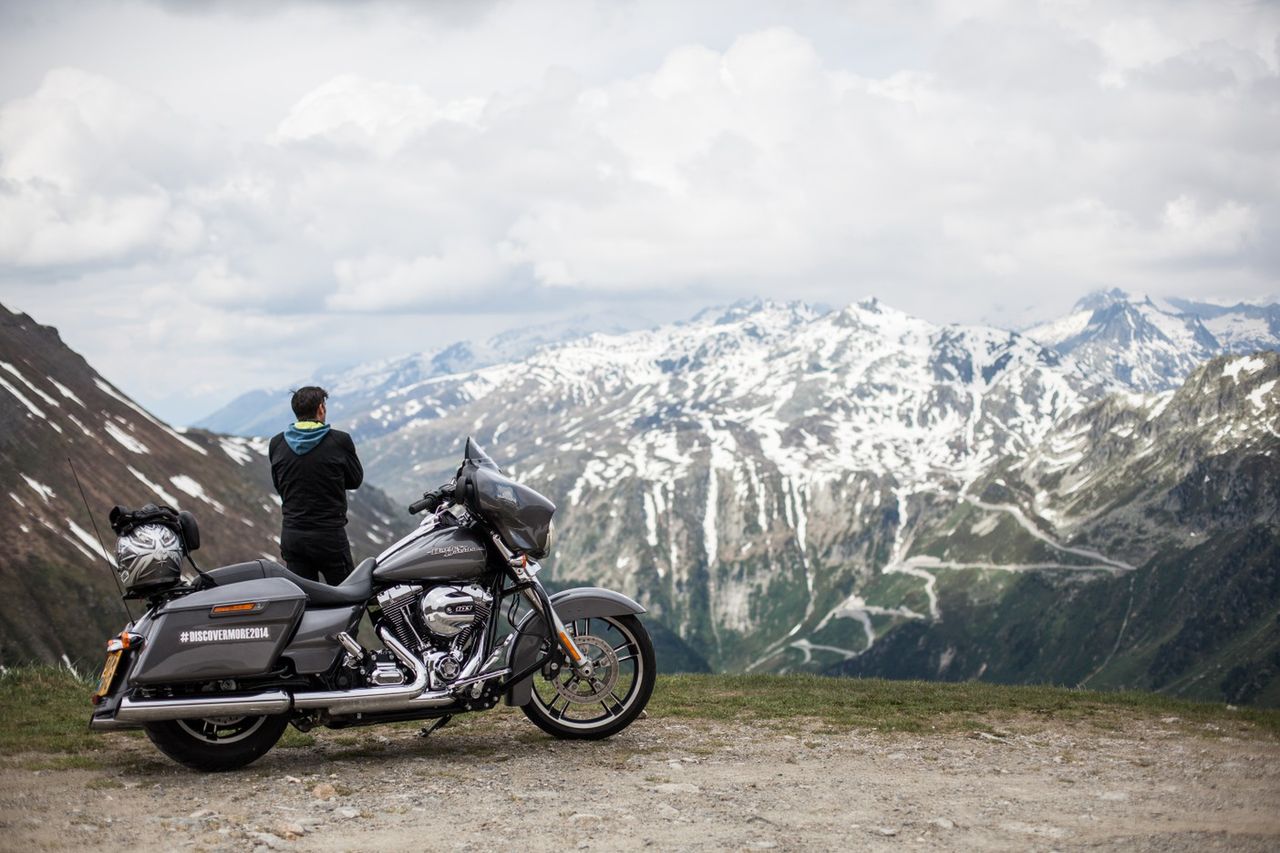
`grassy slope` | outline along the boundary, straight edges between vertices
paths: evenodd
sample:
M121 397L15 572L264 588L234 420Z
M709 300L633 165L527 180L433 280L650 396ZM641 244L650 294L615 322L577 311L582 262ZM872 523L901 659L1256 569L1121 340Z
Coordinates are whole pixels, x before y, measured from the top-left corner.
M1280 737L1280 711L1249 708L1235 710L1221 704L1190 702L1147 693L1104 693L1048 687L1006 686L975 682L953 684L803 676L661 675L648 711L653 719L745 720L762 722L807 719L833 727L895 732L990 730L1012 719L1053 720L1089 720L1110 728L1125 719L1177 717L1180 723L1202 730L1216 722L1242 725L1270 737ZM105 758L121 736L90 734L86 727L92 686L63 670L51 668L8 669L0 678L0 757L29 752L53 755L40 765L53 768L97 765L96 752ZM284 745L306 745L311 739L289 731Z

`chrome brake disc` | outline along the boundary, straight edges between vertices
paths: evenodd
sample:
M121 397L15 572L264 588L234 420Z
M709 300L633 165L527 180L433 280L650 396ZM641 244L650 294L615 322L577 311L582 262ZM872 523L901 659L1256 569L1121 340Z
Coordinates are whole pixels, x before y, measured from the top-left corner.
M566 679L554 678L552 682L557 693L571 703L584 704L596 704L611 693L618 680L618 658L612 647L606 641L591 635L584 635L573 638L579 650L593 663L594 671L590 678L584 678L573 671L571 667L565 666L560 673Z

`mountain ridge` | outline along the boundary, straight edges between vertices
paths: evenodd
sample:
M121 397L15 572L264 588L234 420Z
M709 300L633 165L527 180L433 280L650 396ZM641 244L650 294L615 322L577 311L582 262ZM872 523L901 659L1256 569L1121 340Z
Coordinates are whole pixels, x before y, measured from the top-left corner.
M0 545L8 557L0 567L0 663L66 658L97 660L105 638L119 631L124 609L110 600L120 596L94 529L106 534L105 548L113 548L106 516L114 504L164 503L197 513L203 547L192 556L204 567L264 556L278 560L279 506L270 481L264 441L173 429L128 398L62 342L56 330L0 306L0 396L6 400L0 411L0 498L8 504L11 522L0 529ZM379 551L405 527L402 514L376 487L365 487L351 494L348 533L359 558Z

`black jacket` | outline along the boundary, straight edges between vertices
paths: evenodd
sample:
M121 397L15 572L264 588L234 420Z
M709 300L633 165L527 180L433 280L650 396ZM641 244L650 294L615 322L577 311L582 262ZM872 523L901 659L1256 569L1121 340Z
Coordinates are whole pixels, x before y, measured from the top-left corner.
M269 449L273 483L283 502L283 527L295 530L340 529L347 524L347 490L357 489L363 481L363 470L350 435L344 432L330 429L312 448L301 454L294 452L282 432L271 439Z

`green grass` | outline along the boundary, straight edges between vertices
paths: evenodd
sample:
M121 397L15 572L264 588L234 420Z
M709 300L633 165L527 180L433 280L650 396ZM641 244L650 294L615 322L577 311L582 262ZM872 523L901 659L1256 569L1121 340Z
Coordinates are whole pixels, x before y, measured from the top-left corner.
M102 749L105 745L101 736L90 733L87 726L92 707L89 698L96 684L78 679L65 669L52 667L25 667L7 670L0 678L0 755L24 751L41 752L80 753Z
M649 707L651 716L719 720L783 721L794 718L809 718L833 726L891 732L917 732L986 729L994 722L1018 718L1049 720L1089 720L1108 726L1121 724L1126 717L1157 719L1176 715L1183 724L1245 723L1280 738L1280 710L1253 708L1228 709L1224 704L1182 700L1144 692L1102 692L1043 686L1011 686L977 682L954 683L833 678L803 675L674 675L660 677Z
M1176 716L1181 727L1204 734L1249 731L1269 737L1280 737L1280 710L1255 708L1230 709L1222 704L1189 701L1140 692L1101 692L1039 686L1006 686L978 682L948 683L829 678L803 675L660 675L648 711L650 721L685 720L746 722L768 727L823 726L830 732L857 730L912 733L976 731L999 732L1005 726L1080 720L1106 729L1120 729L1131 719L1152 720ZM28 752L24 766L49 770L97 767L130 734L92 734L87 731L92 686L60 668L12 668L0 677L0 758ZM326 746L338 758L381 752L382 746L365 738L388 730L387 726L325 736ZM301 749L316 747L317 736L288 731L280 746ZM451 726L465 730L486 725L494 715L458 718ZM395 726L416 728L420 723L402 723Z

